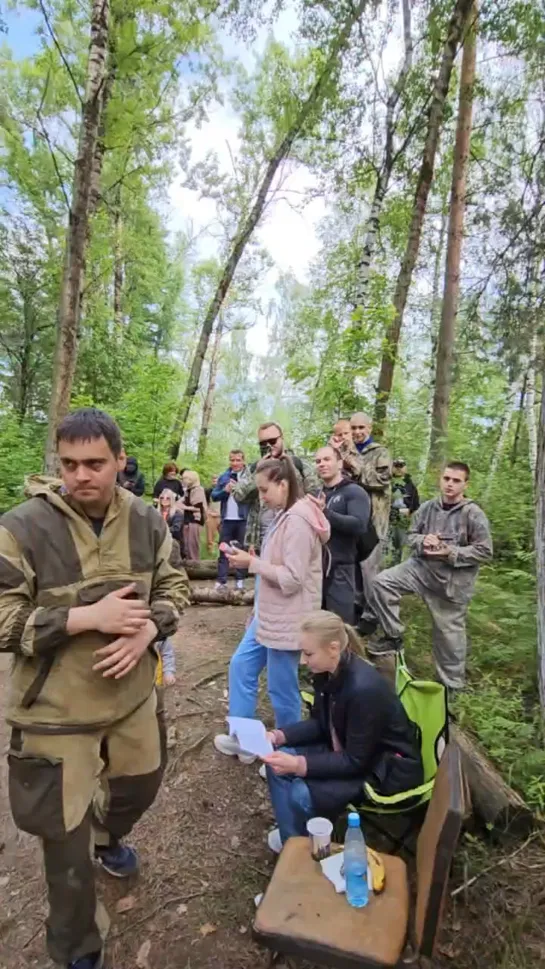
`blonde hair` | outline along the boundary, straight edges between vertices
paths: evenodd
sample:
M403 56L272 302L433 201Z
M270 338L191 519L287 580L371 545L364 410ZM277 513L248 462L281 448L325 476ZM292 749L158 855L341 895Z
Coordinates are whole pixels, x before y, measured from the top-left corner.
M182 483L185 481L190 489L200 486L200 477L196 471L189 470L185 470L182 475Z
M329 611L320 610L309 615L302 620L300 627L300 632L309 633L316 637L323 648L333 642L339 642L342 654L349 651L365 659L367 658L364 644L359 638L354 628L345 623L335 614Z
M179 497L173 490L166 488L162 490L159 496L159 503L164 498L168 498L170 511L172 511Z

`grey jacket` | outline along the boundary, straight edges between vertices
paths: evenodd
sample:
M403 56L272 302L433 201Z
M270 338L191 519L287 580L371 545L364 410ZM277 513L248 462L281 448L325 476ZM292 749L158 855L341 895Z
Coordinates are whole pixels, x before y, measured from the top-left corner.
M416 558L429 575L433 585L443 592L446 598L454 602L468 602L471 598L480 564L492 560L493 548L489 523L482 509L472 500L464 499L457 505L443 509L441 498L426 501L413 516L408 536L408 543L412 551L412 557ZM426 555L423 547L424 537L429 534L437 534L449 548L446 558L433 558Z

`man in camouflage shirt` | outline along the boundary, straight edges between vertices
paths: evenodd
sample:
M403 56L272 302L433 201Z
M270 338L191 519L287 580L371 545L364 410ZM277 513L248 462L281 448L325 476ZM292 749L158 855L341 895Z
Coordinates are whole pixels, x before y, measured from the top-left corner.
M249 506L245 537L245 546L259 552L265 532L275 514L261 505L255 480L256 470L258 462L254 462L243 470L231 492L237 503ZM258 444L262 458L271 457L277 458L287 453L294 465L302 490L305 494L318 492L321 486L313 464L296 456L285 447L282 429L278 423L268 422L258 427Z
M155 678L157 661L153 643L174 633L189 593L186 576L170 564L172 541L168 528L154 508L115 483L126 462L118 426L107 414L89 407L69 415L58 427L57 440L62 482L38 476L28 481L30 499L0 518L0 647L14 655L7 720L12 729L9 756L9 795L15 825L42 840L49 900L46 943L52 960L71 969L100 969L108 918L96 897L93 858L111 874L123 878L138 871L137 853L121 841L153 801L160 786L164 765L162 736L156 708Z
M365 488L371 500L371 516L379 541L375 547L362 564L363 606L362 618L358 627L363 634L374 628L373 593L373 582L381 567L383 557L387 544L391 498L391 490L392 462L387 448L375 441L372 436L372 419L364 413L355 413L351 419L351 424L353 439L360 463L359 483Z
M426 603L432 619L432 650L438 677L447 687L455 690L464 687L467 648L466 617L480 565L491 560L493 552L489 523L482 509L473 501L464 496L470 473L468 465L462 462L452 462L445 467L441 477L441 496L426 502L414 514L408 536L411 555L405 562L379 573L374 584L374 610L385 635L369 641L369 651L381 654L402 649L404 627L400 619L400 599L407 594L416 594Z

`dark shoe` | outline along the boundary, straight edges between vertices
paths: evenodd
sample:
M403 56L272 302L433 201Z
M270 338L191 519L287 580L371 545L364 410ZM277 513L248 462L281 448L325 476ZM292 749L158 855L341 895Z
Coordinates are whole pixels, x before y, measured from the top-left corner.
M401 638L397 638L384 636L378 636L369 640L367 647L369 654L379 654L393 652L400 652L403 648L403 641Z
M103 951L98 951L79 958L73 961L68 964L68 969L102 969L103 965Z
M375 633L378 627L378 623L376 620L361 618L356 627L359 634L364 637L369 636Z
M122 878L126 878L137 873L139 869L139 862L137 853L134 848L123 844L120 842L116 845L105 849L95 848L95 857L98 863L103 867L106 872L115 877Z

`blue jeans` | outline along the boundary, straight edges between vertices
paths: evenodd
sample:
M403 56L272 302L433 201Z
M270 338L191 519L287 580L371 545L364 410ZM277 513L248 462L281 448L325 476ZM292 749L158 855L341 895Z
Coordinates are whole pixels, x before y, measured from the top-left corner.
M289 837L302 836L306 834L306 822L314 816L315 812L309 787L303 779L294 775L275 775L271 768L267 766L267 777L271 801L283 845ZM280 748L283 752L296 755L298 751L294 748Z
M259 675L266 666L267 674L268 692L275 716L275 724L278 729L300 720L302 714L298 678L299 651L282 650L267 648L256 641L256 631L257 625L255 617L246 630L245 634L231 660L229 668L229 715L255 719L258 691Z
M224 519L221 524L220 533L220 542L225 542L229 544L233 541L237 541L241 548L243 547L246 527L246 520L239 520ZM220 550L218 565L218 582L224 586L227 582L229 564L228 560L224 553ZM247 576L247 570L243 569L236 569L235 574L236 580L244 580Z

